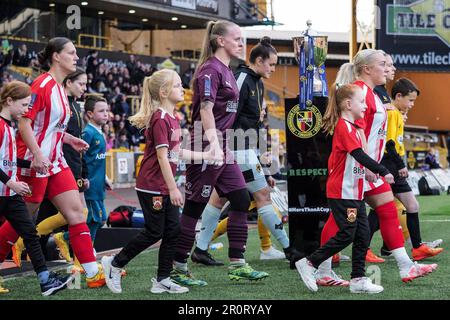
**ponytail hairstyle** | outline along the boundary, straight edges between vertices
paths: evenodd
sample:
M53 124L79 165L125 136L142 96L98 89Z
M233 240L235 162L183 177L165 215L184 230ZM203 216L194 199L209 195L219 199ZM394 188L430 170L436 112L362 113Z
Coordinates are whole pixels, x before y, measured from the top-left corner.
M143 93L139 111L134 115L128 118L131 124L139 129L149 128L151 118L153 114L161 105L161 91L165 91L169 96L173 86L174 81L177 74L174 70L164 69L153 73L153 75L144 79L143 86Z
M219 20L215 21L209 21L206 28L206 33L203 40L202 49L201 53L193 79L195 79L199 69L208 59L212 57L219 47L217 42L217 38L221 36L226 36L230 27L237 26L235 23L229 21L223 20Z
M375 55L377 54L381 54L385 56L386 54L385 52L381 50L370 49L366 49L358 52L355 56L353 60L354 67L354 71L353 71L355 78L359 78L362 74L363 69L364 67L373 63Z
M67 81L69 80L72 82L76 81L80 76L86 74L85 70L81 69L82 68L77 67L75 72L72 73L66 76L66 77L63 81L63 86L66 87L67 87Z
M53 53L60 53L63 49L65 45L71 41L70 39L63 37L56 37L51 39L50 39L48 43L44 49L38 53L38 59L40 66L41 64L41 69L48 71L52 65L52 61Z
M2 89L0 93L0 112L3 108L3 107L6 103L8 97L12 99L14 101L23 99L28 97L31 96L32 92L30 86L23 82L17 81L12 81L12 82L5 84Z
M322 127L324 132L328 134L333 134L334 130L339 119L341 117L342 109L344 106L343 102L349 99L352 99L356 91L360 88L356 85L352 84L348 84L340 85L335 83L332 88L329 99L328 105L322 121Z
M277 55L278 54L276 49L272 46L270 37L264 36L266 37L261 38L259 43L254 47L252 49L250 53L249 61L252 65L253 64L255 63L257 58L260 57L265 61L265 60L269 59L271 54Z

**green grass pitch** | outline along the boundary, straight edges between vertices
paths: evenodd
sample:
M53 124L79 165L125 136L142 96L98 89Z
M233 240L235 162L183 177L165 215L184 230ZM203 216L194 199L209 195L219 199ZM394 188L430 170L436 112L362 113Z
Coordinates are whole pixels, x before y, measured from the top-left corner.
M157 249L144 252L127 266L128 275L123 279L123 293L119 295L112 294L107 288L93 289L87 289L84 278L81 283L82 290L65 290L52 297L41 297L36 277L29 276L6 280L3 285L10 289L10 293L0 295L0 300L33 299L58 300L107 300L111 299L130 300L150 299L155 300L206 300L210 299L227 300L267 300L307 300L316 299L320 300L393 299L411 300L416 299L427 299L440 300L449 298L450 286L449 274L450 270L450 251L447 247L450 243L450 196L440 196L438 197L420 197L422 228L422 236L425 241L443 238L445 251L437 257L426 262L435 262L439 264L438 270L430 276L418 279L409 284L405 284L401 282L395 261L389 260L383 264L379 265L381 283L385 289L383 293L375 295L352 295L347 288L320 288L318 293L314 294L308 291L300 279L296 270L290 270L287 261L259 261L259 241L256 229L250 229L246 256L247 260L255 269L269 272L270 277L262 281L250 283L245 281L233 282L228 279L226 266L222 267L206 267L190 263L190 268L196 277L208 281L209 285L201 288L192 288L188 294L174 295L165 294L159 295L151 294L149 290L151 286L151 278L155 277L157 266ZM348 280L350 274L350 262L343 262L334 270ZM212 252L216 258L226 261L227 238L223 237L218 240L224 243L224 249ZM381 245L380 236L377 232L371 247L377 254ZM351 251L348 247L343 253L349 255Z

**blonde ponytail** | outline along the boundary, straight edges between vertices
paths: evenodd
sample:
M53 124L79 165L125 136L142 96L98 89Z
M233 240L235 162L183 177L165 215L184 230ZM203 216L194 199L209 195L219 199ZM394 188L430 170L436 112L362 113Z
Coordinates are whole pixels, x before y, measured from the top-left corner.
M174 70L164 69L154 73L153 75L144 79L143 86L143 94L141 100L139 111L134 115L128 118L131 124L139 129L149 128L151 118L153 114L161 105L161 98L160 94L162 90L166 90L167 94L169 95L172 89L175 77L177 74Z

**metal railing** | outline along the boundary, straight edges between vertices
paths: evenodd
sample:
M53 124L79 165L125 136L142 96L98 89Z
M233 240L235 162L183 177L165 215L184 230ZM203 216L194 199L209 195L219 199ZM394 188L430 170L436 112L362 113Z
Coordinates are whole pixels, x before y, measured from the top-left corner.
M105 49L110 51L112 50L112 46L111 39L108 37L89 34L79 34L78 37L78 46L83 48L94 49ZM93 40L92 41L92 45L86 45L82 43L82 39L87 39L85 38Z

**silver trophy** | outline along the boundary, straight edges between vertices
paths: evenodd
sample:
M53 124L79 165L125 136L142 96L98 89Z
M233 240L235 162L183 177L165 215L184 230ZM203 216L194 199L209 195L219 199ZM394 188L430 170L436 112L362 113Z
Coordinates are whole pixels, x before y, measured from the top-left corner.
M308 29L302 32L302 36L293 38L293 43L294 47L295 57L298 63L300 63L299 59L301 48L304 47L305 57L305 63L308 64L309 58L309 45L308 38L311 37L313 38L314 48L314 66L307 65L306 68L314 68L313 91L314 96L324 96L324 86L327 86L324 75L325 71L325 63L328 51L328 36L324 36L318 35L318 33L311 29L312 23L309 19L307 23ZM306 74L300 74L300 79L306 80Z

